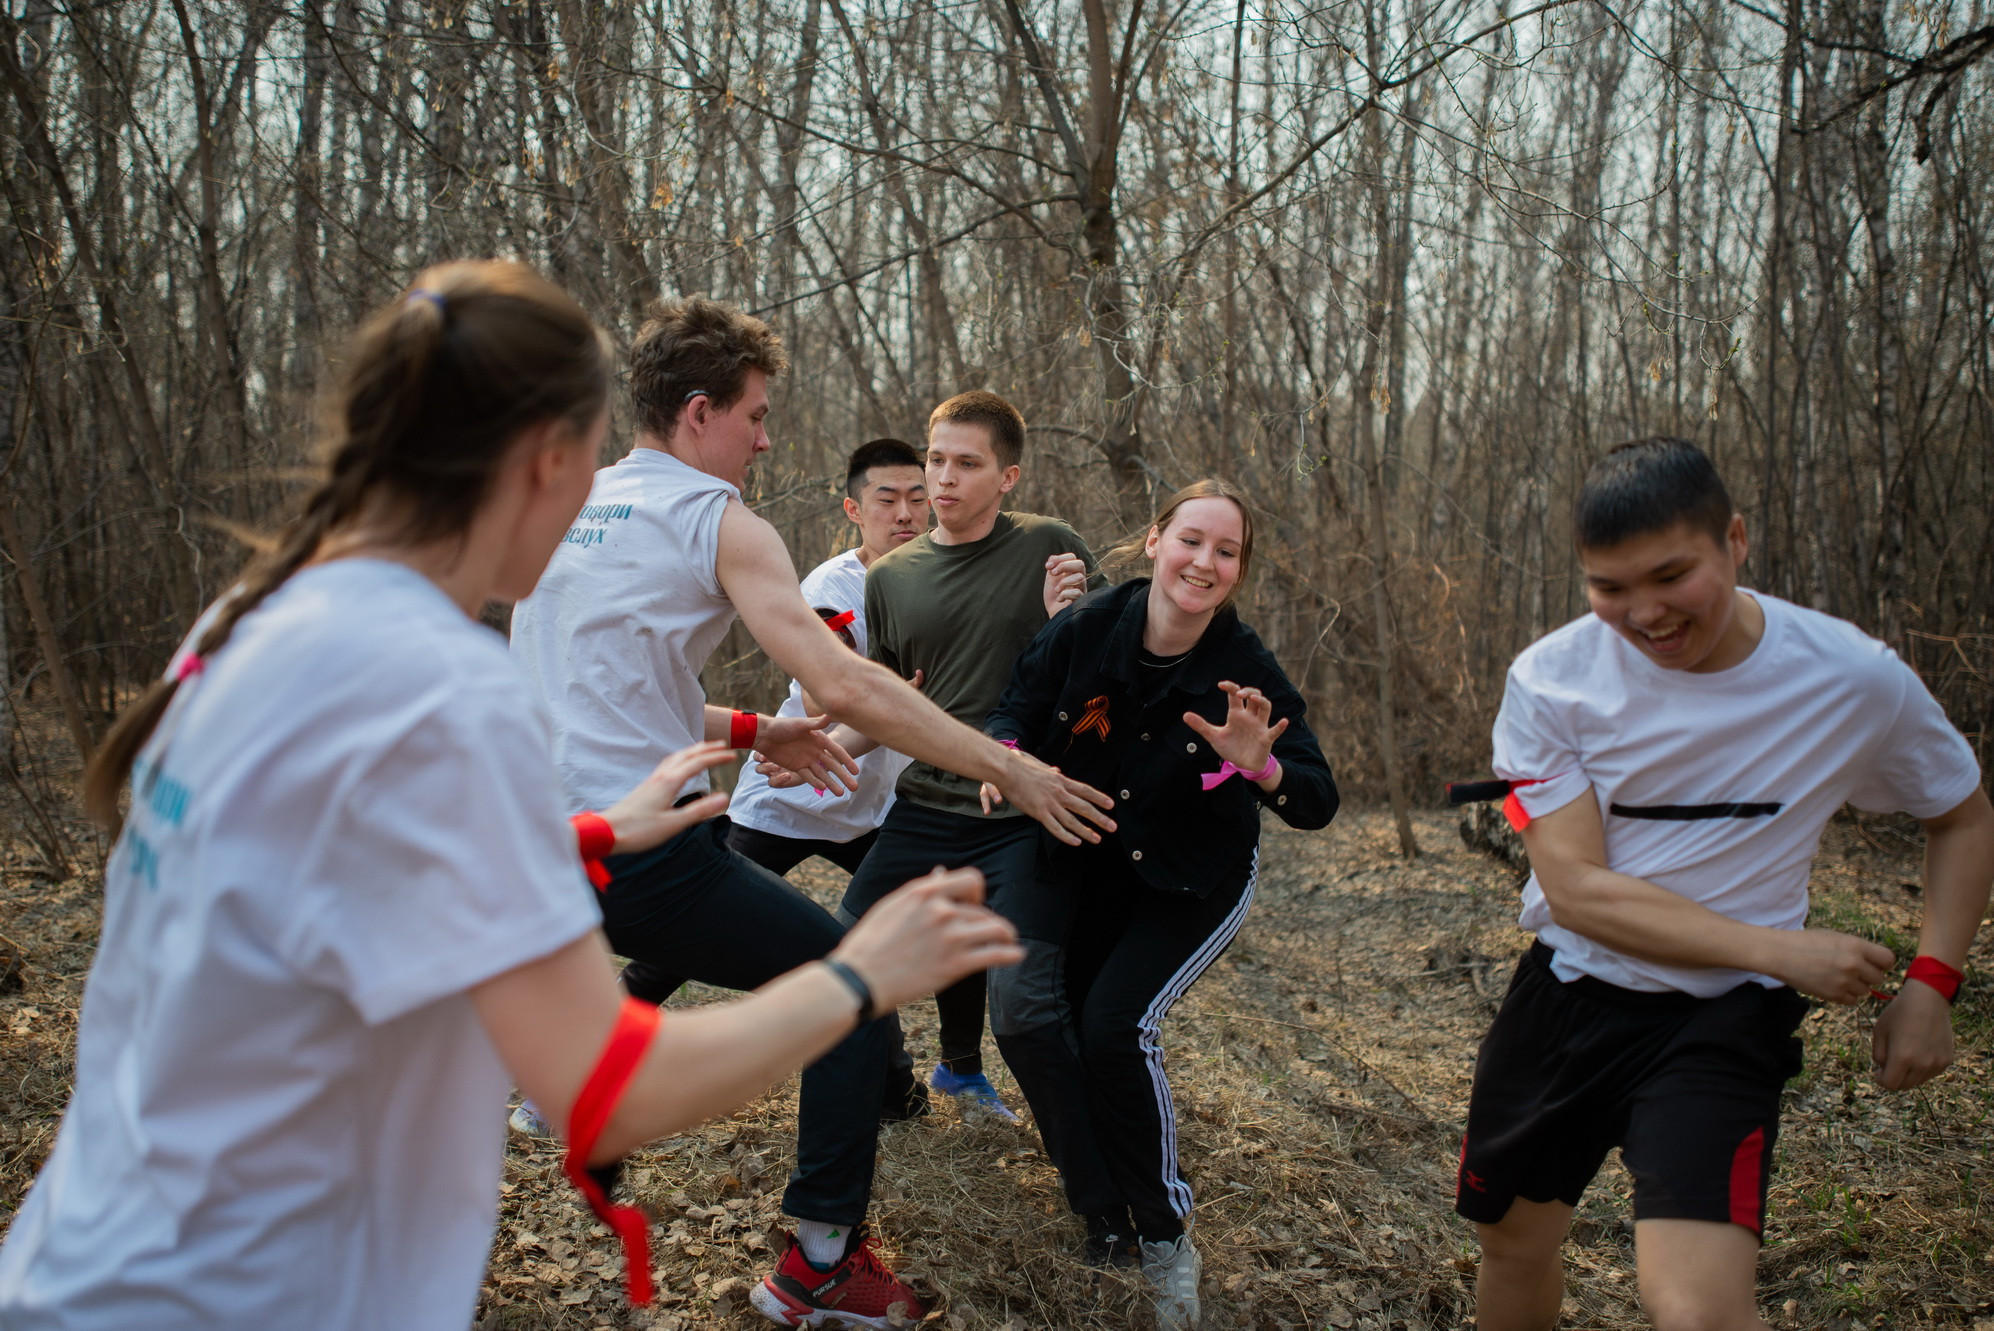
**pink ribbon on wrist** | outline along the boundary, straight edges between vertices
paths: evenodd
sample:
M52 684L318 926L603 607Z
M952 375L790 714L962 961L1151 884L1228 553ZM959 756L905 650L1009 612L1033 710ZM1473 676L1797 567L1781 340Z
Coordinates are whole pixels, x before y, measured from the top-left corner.
M1002 739L997 741L1002 745L1013 750L1020 750L1020 746L1016 740L1012 739Z
M1237 766L1228 760L1222 762L1221 768L1215 773L1200 775L1201 787L1208 792L1236 774L1255 782L1269 779L1278 769L1278 761L1272 752L1259 772L1251 772Z

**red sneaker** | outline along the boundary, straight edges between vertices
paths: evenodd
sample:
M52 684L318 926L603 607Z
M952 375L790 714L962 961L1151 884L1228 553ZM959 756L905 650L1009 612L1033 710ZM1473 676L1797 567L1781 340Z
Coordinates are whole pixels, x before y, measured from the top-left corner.
M750 1293L753 1306L777 1325L788 1327L845 1327L887 1329L917 1323L927 1312L916 1294L881 1262L876 1253L876 1241L865 1226L858 1226L842 1260L828 1272L818 1270L807 1261L793 1236L775 1271Z

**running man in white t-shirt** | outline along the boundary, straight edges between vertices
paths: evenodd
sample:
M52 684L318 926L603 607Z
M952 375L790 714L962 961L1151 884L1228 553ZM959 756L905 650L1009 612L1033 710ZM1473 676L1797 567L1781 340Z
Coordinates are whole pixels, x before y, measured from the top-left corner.
M989 779L1058 838L1076 843L1112 827L1109 798L953 720L903 679L846 648L804 600L782 538L740 500L751 461L767 449L768 378L788 367L781 341L767 325L719 302L695 297L658 303L630 350L628 382L638 426L637 445L616 465L599 472L580 516L512 623L512 651L552 719L557 763L571 808L592 808L659 757L704 737L754 749L763 720L706 706L698 674L737 614L767 654L830 713L888 747L943 768ZM602 905L609 944L632 961L623 976L631 995L658 1004L687 979L746 990L836 947L844 926L785 881L727 847L722 823L696 828L643 855L609 857ZM875 1256L865 1231L891 1028L870 1022L804 1072L800 1091L797 1165L784 1195L784 1211L798 1220L797 1245L753 1296L766 1316L792 1326L828 1308L852 1325L887 1327L896 1316L922 1317L920 1299ZM828 745L814 783L840 785L840 751ZM794 772L799 764L778 753L769 755Z
M742 772L729 803L729 847L780 876L815 855L854 873L877 838L877 831L894 799L894 784L910 760L889 749L877 749L857 760L860 768L855 788L843 793L806 784L777 789L756 766ZM864 593L866 572L876 558L925 532L929 516L924 467L913 446L899 439L880 438L859 446L848 460L843 512L859 530L860 544L821 563L801 580L803 598L848 646L863 656L867 651ZM806 699L801 683L792 681L777 716L806 717L815 699Z
M1949 1006L1994 878L1994 819L1974 754L1918 678L1888 647L1841 620L1736 586L1747 551L1745 529L1709 459L1688 441L1658 437L1617 447L1590 470L1576 508L1575 538L1593 612L1534 643L1513 663L1494 733L1494 770L1513 786L1506 808L1522 832L1533 868L1519 922L1539 939L1522 961L1478 1057L1457 1186L1457 1211L1476 1223L1484 1254L1476 1289L1479 1331L1543 1331L1557 1322L1564 1291L1561 1250L1577 1201L1609 1151L1618 1146L1632 1177L1641 1300L1657 1328L1760 1328L1753 1285L1783 1084L1800 1070L1804 994L1847 1005L1865 1001L1895 963L1889 950L1849 934L1807 926L1809 868L1826 822L1844 803L1919 817L1929 838L1919 955L1875 1024L1874 1055L1880 1085L1907 1090L1942 1072L1954 1058Z
M550 754L546 723L498 638L475 620L486 600L527 593L584 501L607 424L614 352L575 301L517 263L460 263L429 269L345 348L324 472L298 516L195 627L159 682L122 715L91 761L85 793L94 817L115 825L129 774L131 807L106 869L104 926L81 1005L74 1091L51 1154L0 1246L0 1325L11 1331L461 1331L471 1323L496 1221L506 1087L514 1080L546 1108L569 1145L567 1169L626 1242L633 1294L649 1282L639 1213L608 1205L602 1172L642 1140L681 1131L751 1100L875 1014L972 971L1022 958L1002 920L976 907L973 875L939 875L902 893L890 928L872 913L826 957L738 1002L659 1018L619 993ZM599 845L638 851L719 810L717 797L672 807L684 779L726 758L722 745L702 745L668 758L590 821Z

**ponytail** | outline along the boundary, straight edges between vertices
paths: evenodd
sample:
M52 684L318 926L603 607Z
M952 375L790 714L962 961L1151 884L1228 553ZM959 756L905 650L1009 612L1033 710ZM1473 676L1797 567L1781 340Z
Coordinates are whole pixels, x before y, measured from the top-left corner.
M173 676L155 681L117 720L89 762L84 777L84 806L90 817L115 832L121 824L119 798L135 761L182 685L227 643L238 624L316 555L325 539L381 498L398 501L399 539L421 542L459 535L469 527L513 439L525 428L555 418L585 429L608 404L612 356L609 341L570 297L523 265L509 262L460 262L427 269L412 288L361 327L346 350L345 369L333 394L322 477L269 549L253 558Z

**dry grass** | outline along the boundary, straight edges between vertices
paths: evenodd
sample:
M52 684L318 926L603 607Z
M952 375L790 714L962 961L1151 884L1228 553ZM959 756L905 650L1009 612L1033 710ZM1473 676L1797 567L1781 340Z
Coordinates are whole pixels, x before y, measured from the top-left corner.
M1524 938L1514 930L1515 874L1462 848L1446 816L1419 820L1427 856L1408 866L1392 856L1386 819L1353 812L1323 835L1269 831L1261 897L1239 942L1177 1010L1168 1037L1213 1328L1458 1328L1470 1315L1475 1248L1450 1209L1453 1163L1474 1048ZM1761 1283L1764 1314L1779 1328L1970 1325L1994 1315L1994 1217L1983 1215L1994 1004L1978 984L1960 1000L1961 1065L1937 1086L1905 1097L1877 1093L1866 1079L1867 1012L1819 1011L1807 1021L1808 1071L1791 1089ZM793 1124L793 1084L727 1119L643 1153L630 1173L636 1195L658 1212L654 1257L663 1297L652 1311L620 1307L617 1259L605 1233L576 1207L549 1147L517 1144L507 1162L503 1216L481 1315L483 1328L752 1327L745 1287L766 1269ZM1146 1327L1140 1294L1126 1279L1098 1277L1075 1261L1080 1236L1030 1129L961 1125L947 1112L887 1131L875 1211L889 1257L938 1299L938 1326L982 1329ZM46 1152L64 1099L77 1000L97 925L94 875L53 883L22 840L7 847L1 929L29 954L26 991L0 996L0 1218L11 1212ZM1836 824L1816 874L1817 917L1903 947L1915 916L1916 848L1889 824ZM1611 1166L1583 1205L1571 1257L1565 1326L1610 1328L1639 1326L1624 1173ZM916 1052L931 1054L932 1008L908 1014ZM813 863L805 886L828 898L842 875ZM1977 970L1994 972L1984 943Z

